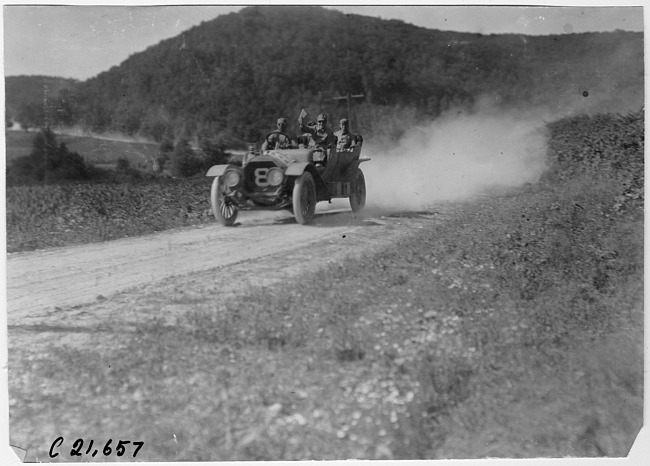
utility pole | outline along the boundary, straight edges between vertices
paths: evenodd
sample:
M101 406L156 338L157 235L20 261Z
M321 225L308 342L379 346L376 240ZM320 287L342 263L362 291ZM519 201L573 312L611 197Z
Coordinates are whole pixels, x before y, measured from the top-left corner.
M359 99L365 97L365 95L363 94L351 95L349 92L347 95L341 96L333 97L333 100L346 100L347 102L347 115L348 121L351 121L351 105L352 99Z
M45 128L49 129L48 106L48 99L49 89L46 83L43 86L43 113L44 119L43 123ZM48 151L47 136L42 126L40 129L42 135L44 139L44 163L43 182L45 186L47 183L48 157Z

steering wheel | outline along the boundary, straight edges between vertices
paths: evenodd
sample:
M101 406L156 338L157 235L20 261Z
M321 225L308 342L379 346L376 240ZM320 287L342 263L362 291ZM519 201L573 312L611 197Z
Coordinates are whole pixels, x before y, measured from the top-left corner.
M266 136L267 150L275 149L276 142L280 143L280 145L284 145L291 146L291 138L284 133L277 131L273 131ZM270 137L275 134L279 136L274 142ZM282 136L286 142L281 142L283 141Z

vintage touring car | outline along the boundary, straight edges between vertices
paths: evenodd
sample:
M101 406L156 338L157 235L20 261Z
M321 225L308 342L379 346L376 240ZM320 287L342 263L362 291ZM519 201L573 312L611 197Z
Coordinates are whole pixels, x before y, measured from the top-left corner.
M216 219L225 226L234 225L239 210L274 210L291 209L298 223L306 224L312 221L315 215L316 202L329 201L334 198L349 198L351 209L355 212L364 208L366 196L366 188L364 174L358 166L363 162L371 159L360 157L362 140L358 135L356 145L349 149L340 150L314 147L262 150L252 150L245 155L240 166L236 164L216 165L211 167L205 176L214 177L210 196L212 211ZM270 142L272 133L265 139Z

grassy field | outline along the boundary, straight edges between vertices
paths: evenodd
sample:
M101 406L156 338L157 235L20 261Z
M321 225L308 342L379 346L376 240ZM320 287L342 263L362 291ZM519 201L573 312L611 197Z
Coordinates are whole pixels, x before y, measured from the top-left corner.
M625 456L643 423L643 120L633 116L563 121L550 127L550 148L555 167L540 183L499 196L483 196L454 206L444 222L435 222L388 248L357 260L352 258L281 285L255 287L224 302L215 302L212 293L171 289L140 304L155 308L163 298L184 309L173 326L160 320L143 321L128 333L106 322L96 331L112 335L110 347L84 350L52 344L47 353L9 360L11 419L57 419L40 431L43 452L62 430L71 438L128 434L130 440L146 441L138 460L197 460L421 459L505 457ZM75 460L62 450L60 459Z
M153 161L159 154L159 147L158 143L104 139L96 137L84 136L58 135L57 140L66 144L70 151L79 153L88 164L114 167L116 162L120 157L128 160L131 167L151 171ZM20 156L29 155L32 149L32 142L36 133L21 131L5 131L6 143L6 157L8 161Z
M5 131L6 160L10 161L18 157L29 155L32 149L32 144L35 133L31 133L22 131Z

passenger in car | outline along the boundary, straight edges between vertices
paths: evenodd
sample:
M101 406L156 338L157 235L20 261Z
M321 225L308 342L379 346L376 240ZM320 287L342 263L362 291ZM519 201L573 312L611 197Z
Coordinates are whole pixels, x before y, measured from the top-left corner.
M301 120L299 126L301 133L308 133L311 135L316 147L319 147L325 149L335 146L336 140L334 133L327 125L327 116L322 113L317 116L316 128L304 124Z
M283 117L277 119L277 129L271 133L263 143L260 150L264 151L266 150L281 149L296 148L297 144L294 136L288 133L287 132L287 119Z
M335 133L337 140L337 151L349 150L354 148L357 144L357 140L356 136L352 134L349 130L349 123L348 119L344 118L340 120L340 130Z

